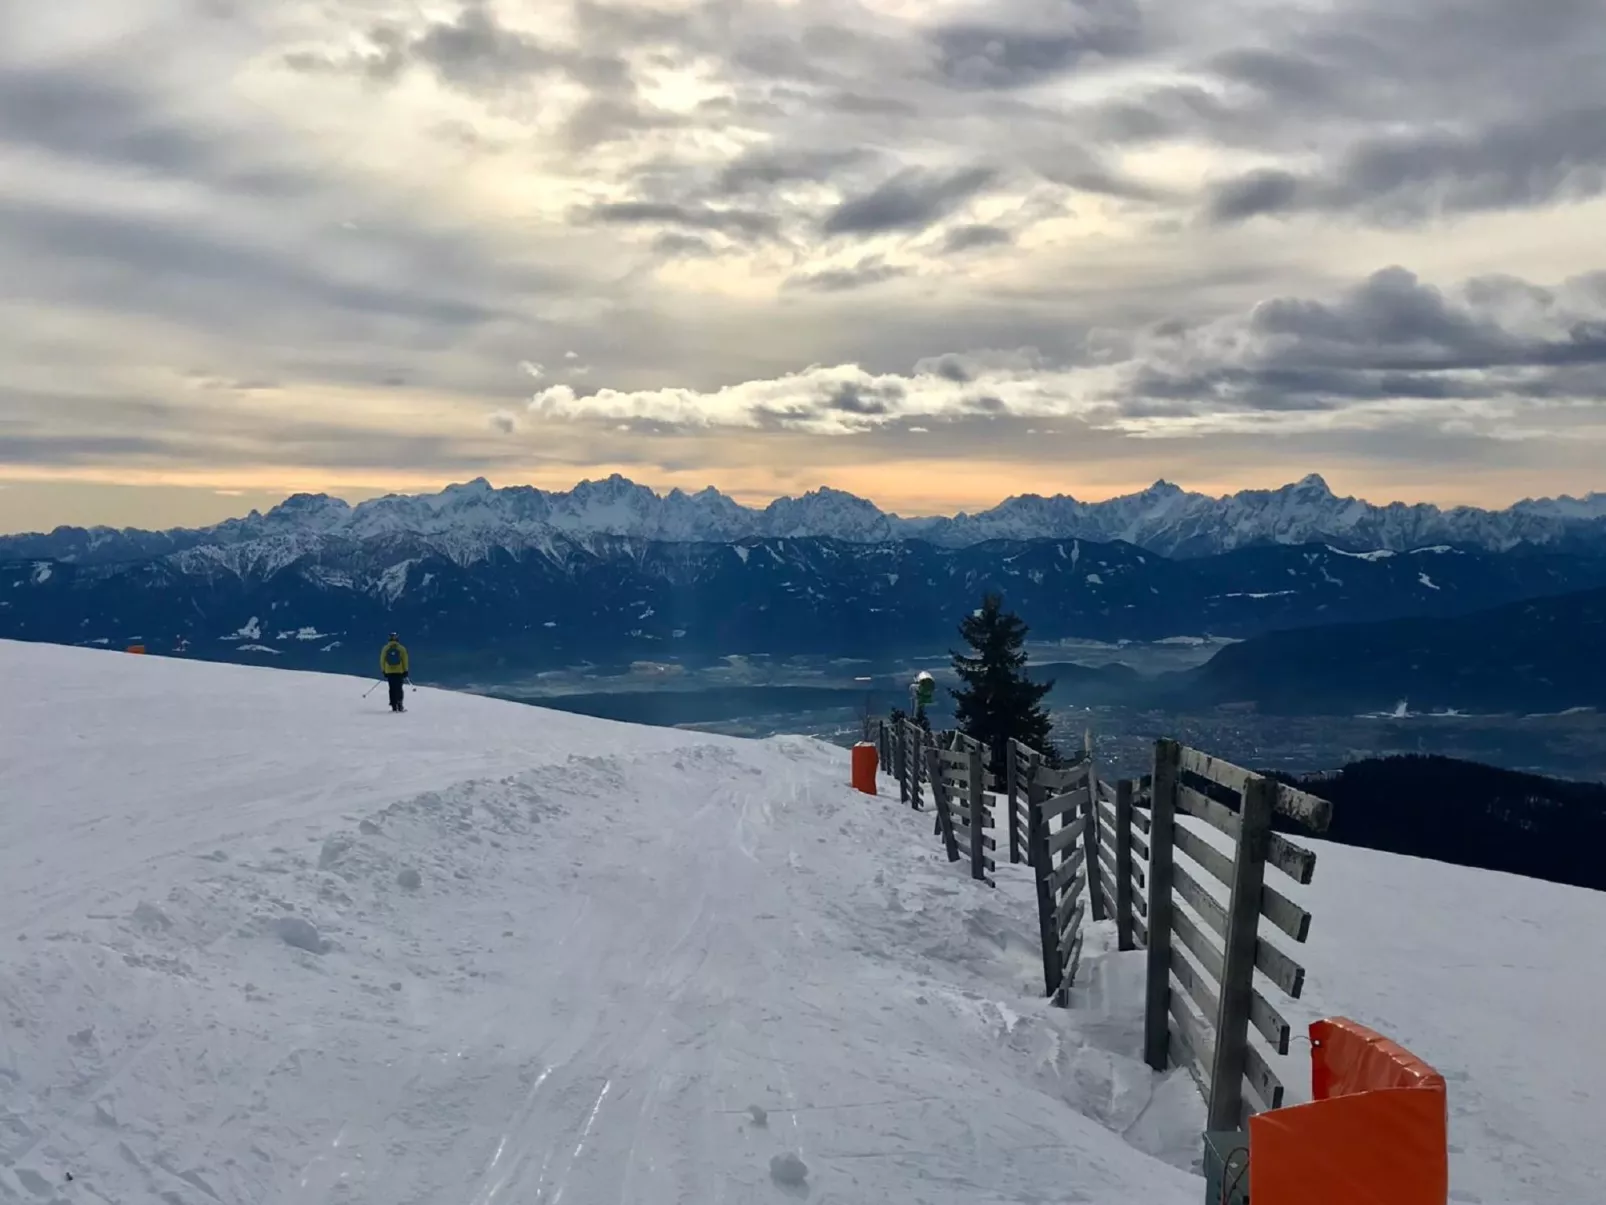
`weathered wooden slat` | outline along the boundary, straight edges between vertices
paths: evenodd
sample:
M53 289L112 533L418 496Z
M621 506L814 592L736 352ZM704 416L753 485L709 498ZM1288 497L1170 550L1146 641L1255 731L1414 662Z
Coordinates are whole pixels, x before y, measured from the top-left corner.
M1133 895L1132 900L1134 908L1139 915L1146 917L1148 916L1149 908L1146 898L1141 890ZM1141 888L1141 883L1137 885Z
M1142 863L1134 861L1131 870L1132 876L1138 887L1142 888L1146 888L1147 884L1147 873Z
M1211 979L1219 984L1222 971L1222 955L1187 914L1178 910L1174 915L1174 934L1181 939L1182 944L1200 964Z
M1085 877L1078 876L1071 888L1060 900L1054 912L1055 934L1062 933L1085 903L1084 897L1086 884Z
M1189 786L1181 785L1178 791L1178 810L1207 822L1236 841L1240 830L1240 822L1238 813Z
M1271 828L1276 783L1251 775L1245 779L1240 815L1240 830L1230 877L1230 907L1223 932L1223 968L1220 980L1220 1005L1216 1027L1216 1057L1211 1068L1211 1092L1207 1107L1207 1129L1230 1129L1238 1123L1243 1104L1242 1085L1251 1046L1248 1030L1267 842Z
M1097 825L1096 842L1100 847L1107 848L1113 851L1117 845L1116 831L1114 825L1105 823L1101 820Z
M1316 863L1316 853L1288 841L1282 834L1274 832L1269 836L1268 861L1301 885L1311 883Z
M1100 875L1101 886L1107 877L1109 883L1113 884L1116 880L1116 866L1113 852L1111 846L1101 843L1097 847L1097 854L1099 865L1104 873Z
M1212 979L1219 983L1223 969L1222 954L1185 912L1178 910L1173 913L1174 930L1185 946ZM1251 1022L1280 1056L1288 1053L1291 1030L1289 1024L1265 998L1258 988L1253 988L1251 998L1249 1016Z
M1302 943L1307 939L1312 918L1310 913L1294 903L1270 886L1262 886L1261 914L1296 941Z
M1179 864L1175 864L1172 871L1173 888L1218 934L1224 936L1226 931L1227 915L1225 907L1211 895Z
M1173 908L1171 882L1174 866L1171 836L1180 766L1180 747L1176 741L1161 739L1155 745L1153 780L1153 817L1157 824L1150 867L1146 968L1144 1060L1152 1070L1165 1071L1169 1047L1167 1012L1169 985L1170 937Z
M1209 1092L1208 1066L1204 1064L1199 1055L1189 1047L1186 1040L1173 1026L1168 1024L1165 1039L1167 1046L1167 1056L1170 1066L1182 1067L1187 1070L1201 1094L1207 1097Z
M1132 826L1141 833L1148 833L1149 825L1154 822L1150 819L1148 807L1138 807L1138 802L1134 799L1132 803ZM1143 854L1145 858L1149 856L1147 848Z
M1098 779L1098 795L1100 799L1109 802L1113 804L1116 796L1116 790L1114 784L1108 782L1102 779Z
M935 773L938 766L937 755L939 751L934 747L928 747L925 751L928 766L933 772L933 790L936 814L936 824L944 843L945 851L950 862L958 862L959 854L954 821L949 805L950 799L947 790L942 786L939 775Z
M1108 917L1101 889L1105 873L1098 858L1099 841L1097 807L1098 776L1092 754L1091 731L1084 733L1084 744L1089 772L1087 792L1081 813L1086 823L1083 834L1089 879L1089 903L1092 917L1095 922L1104 922Z
M1168 1013L1172 1024L1187 1046L1199 1059L1202 1068L1207 1069L1212 1065L1216 1048L1215 1036L1211 1031L1207 1021L1203 1021L1190 1010L1182 993L1169 990Z
M1273 811L1298 821L1317 833L1325 832L1330 824L1332 807L1330 802L1282 783L1273 781ZM1260 777L1252 772L1194 749L1183 747L1181 770L1200 776L1242 794L1250 781Z
M1131 835L1131 841L1134 851L1145 861L1149 858L1150 850L1149 843L1134 831ZM1142 813L1135 811L1132 813L1134 820L1134 828L1136 817Z
M1262 886L1261 914L1297 941L1304 942L1308 936L1312 915L1272 887ZM1232 883L1233 860L1197 835L1179 824L1173 837L1176 847L1208 871L1225 886ZM1229 813L1236 823L1237 815ZM1215 806L1213 801L1205 800Z
M1056 855L1067 848L1077 843L1082 834L1087 818L1082 815L1051 834L1049 838L1049 849L1051 853Z
M1231 886L1234 860L1212 846L1201 837L1186 828L1178 820L1173 838L1176 849L1186 855L1225 886Z
M1113 802L1107 802L1101 797L1097 805L1097 810L1103 823L1112 834L1116 831L1117 821ZM1105 785L1100 780L1100 786Z
M1254 966L1265 974L1281 989L1292 998L1298 999L1301 995L1305 974L1304 969L1281 951L1264 939L1257 939Z
M1059 928L1059 950L1063 962L1070 947L1080 939L1085 917L1085 901L1078 901L1064 923Z
M1114 913L1117 923L1118 949L1125 952L1134 948L1132 929L1132 900L1134 895L1131 872L1133 867L1131 819L1132 784L1130 780L1121 780L1116 787L1115 812L1117 819L1115 827L1115 842L1116 860Z
M1027 782L1028 860L1033 869L1033 879L1038 908L1040 941L1044 970L1045 995L1052 997L1059 990L1062 966L1058 955L1054 922L1056 901L1047 878L1053 861L1047 846L1047 824L1041 813L1041 800L1046 797L1046 789L1030 774ZM1034 772L1038 766L1038 755L1033 753L1029 765Z
M1066 997L1071 986L1073 986L1083 948L1083 938L1079 932L1072 946L1063 957L1063 964L1065 968L1057 1001L1063 1007L1066 1003Z
M1253 1043L1246 1044L1244 1078L1265 1107L1259 1112L1269 1108L1280 1108L1284 1097L1284 1087Z
M1146 947L1148 942L1148 928L1142 916L1132 916L1132 923L1134 936L1139 945Z
M1206 974L1199 971L1181 951L1187 948L1185 942L1172 945L1171 973L1182 985L1202 1016L1209 1018L1215 1017L1219 1010L1219 996L1214 985Z
M1082 812L1087 802L1087 788L1085 784L1064 793L1050 797L1043 805L1044 815L1051 818L1059 815Z
M1105 908L1107 916L1118 918L1120 914L1117 906L1117 902L1111 894L1107 885L1115 880L1113 878L1102 880L1099 886L1099 892Z
M1261 1033L1275 1052L1280 1055L1288 1054L1291 1029L1289 1024L1274 1007L1267 1002L1257 987L1253 992L1250 1007L1250 1021Z
M1085 853L1079 846L1067 856L1064 861L1046 876L1049 889L1058 897L1084 867Z
M1088 782L1091 766L1086 762L1081 762L1073 766L1060 768L1042 766L1036 770L1034 780L1047 788L1051 795L1062 793L1073 787Z
M939 759L945 768L950 768L962 772L968 772L969 766L969 750L945 749L939 751Z

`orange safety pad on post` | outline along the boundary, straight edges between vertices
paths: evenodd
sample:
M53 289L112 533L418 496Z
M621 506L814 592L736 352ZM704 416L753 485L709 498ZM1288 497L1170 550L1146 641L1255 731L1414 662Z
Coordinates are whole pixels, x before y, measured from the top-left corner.
M1436 1087L1442 1094L1446 1082L1434 1069L1402 1047L1373 1030L1343 1018L1332 1018L1313 1022L1309 1028L1312 1045L1312 1095L1316 1100L1387 1088Z
M855 745L852 750L852 787L866 794L877 795L878 750L874 743L862 742Z
M1447 1111L1444 1079L1432 1068L1388 1039L1352 1022L1338 1019L1311 1024L1314 1101L1258 1114L1250 1117L1250 1199L1257 1205L1446 1205L1448 1194Z

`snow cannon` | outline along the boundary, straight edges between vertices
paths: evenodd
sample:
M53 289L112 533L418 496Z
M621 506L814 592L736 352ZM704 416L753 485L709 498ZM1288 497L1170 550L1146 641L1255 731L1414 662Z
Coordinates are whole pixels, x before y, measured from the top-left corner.
M917 711L923 711L935 698L936 682L929 671L921 671L914 680L911 689Z
M1446 1205L1448 1196L1447 1095L1444 1077L1416 1056L1380 1034L1346 1018L1336 1017L1311 1022L1312 1100L1250 1116L1246 1148L1241 1133L1211 1132L1204 1135L1208 1205L1251 1201L1256 1205Z

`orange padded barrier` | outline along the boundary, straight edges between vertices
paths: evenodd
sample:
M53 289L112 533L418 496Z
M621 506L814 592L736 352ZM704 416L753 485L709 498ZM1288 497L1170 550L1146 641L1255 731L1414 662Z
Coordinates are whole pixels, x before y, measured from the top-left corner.
M1263 1113L1250 1117L1250 1199L1257 1205L1445 1205L1448 1198L1447 1110L1445 1080L1432 1067L1376 1032L1340 1017L1311 1023L1313 1101Z
M878 749L874 743L860 742L852 748L852 786L861 792L872 795L877 794Z

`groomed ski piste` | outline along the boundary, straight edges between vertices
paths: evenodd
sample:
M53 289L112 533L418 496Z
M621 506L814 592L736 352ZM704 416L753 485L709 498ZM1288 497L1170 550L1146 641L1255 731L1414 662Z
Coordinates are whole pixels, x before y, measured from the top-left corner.
M750 741L619 724L423 688L399 716L357 679L0 643L0 1201L134 1205L560 1205L735 1205L796 1199L825 1203L1199 1205L1200 1099L1185 1071L1154 1074L1140 1062L1144 954L1114 952L1111 928L1094 924L1069 1010L1043 1001L1033 894L1024 869L1001 864L995 892L942 859L929 816L849 790L847 751L797 737ZM1606 980L1606 894L1318 843L1306 996L1291 1022L1339 1012L1384 1031L1436 1066L1450 1083L1452 1200L1490 1205L1579 1205L1606 1200L1600 1007ZM1308 1051L1298 1043L1279 1069L1288 1085L1308 1085Z

